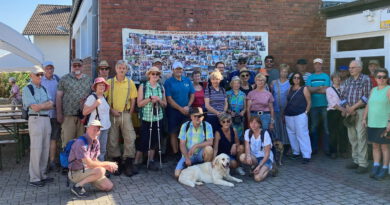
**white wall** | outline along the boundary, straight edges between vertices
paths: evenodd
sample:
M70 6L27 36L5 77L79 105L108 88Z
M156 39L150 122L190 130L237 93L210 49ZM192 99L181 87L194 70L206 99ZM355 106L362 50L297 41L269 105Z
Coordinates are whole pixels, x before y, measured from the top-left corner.
M43 52L45 61L49 60L53 62L55 67L55 75L56 73L60 77L70 72L69 71L69 36L34 36L34 44L38 46L41 51Z
M75 50L75 54L77 58L79 58L83 59L91 56L92 54L92 14L91 10L92 6L92 0L83 0L81 4L77 15L73 24L72 30L73 32L73 37L76 41Z

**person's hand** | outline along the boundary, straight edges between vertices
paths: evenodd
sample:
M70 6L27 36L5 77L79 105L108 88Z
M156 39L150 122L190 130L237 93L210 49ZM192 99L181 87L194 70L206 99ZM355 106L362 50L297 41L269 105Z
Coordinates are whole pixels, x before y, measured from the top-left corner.
M179 111L184 115L188 115L189 114L189 110L188 106L186 106L182 108L181 107Z
M119 117L120 115L121 114L117 111L113 109L111 109L111 113L116 117Z
M261 166L259 165L253 170L253 174L258 174L260 170Z
M248 165L252 164L252 160L250 155L246 155L246 162Z
M60 124L62 124L64 120L63 114L61 113L57 113L57 122Z
M346 108L347 112L349 115L353 114L354 110L352 107L348 106Z
M151 96L152 103L156 103L160 101L160 97L158 96Z
M94 104L95 104L96 108L97 107L102 103L100 99L97 99Z
M231 155L234 156L235 156L237 152L237 148L236 144L232 146L230 152Z
M274 123L270 123L269 125L269 129L272 130L274 129Z
M197 146L195 146L191 147L191 148L188 152L188 156L190 157L194 154L196 147Z
M118 165L114 162L109 162L109 163L106 168L109 172L113 173L114 172L118 169Z
M361 123L362 123L362 127L367 127L367 123L366 119L363 119Z
M190 159L191 158L185 158L185 163L187 167L188 167L192 165L192 163Z
M30 107L33 111L38 112L41 110L41 106L38 104L34 104L30 105Z

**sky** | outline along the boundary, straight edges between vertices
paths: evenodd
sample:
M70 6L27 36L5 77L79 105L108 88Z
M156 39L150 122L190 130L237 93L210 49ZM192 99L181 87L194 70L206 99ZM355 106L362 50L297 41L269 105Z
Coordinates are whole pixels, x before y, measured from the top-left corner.
M24 29L36 8L38 4L42 4L65 5L71 5L73 0L0 0L0 22L1 22L13 28L17 31L22 33Z

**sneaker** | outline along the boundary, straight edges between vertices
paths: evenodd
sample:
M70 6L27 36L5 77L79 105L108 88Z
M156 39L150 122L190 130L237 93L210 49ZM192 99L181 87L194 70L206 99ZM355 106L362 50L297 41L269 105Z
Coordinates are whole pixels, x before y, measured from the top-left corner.
M347 170L348 169L356 169L360 166L359 165L353 162L352 162L346 165Z
M80 198L84 197L88 197L87 196L85 189L82 187L76 187L76 185L74 185L73 187L72 185L71 191L72 193L76 195L76 196Z
M380 181L385 179L389 176L388 173L388 168L382 168L376 176L375 174L375 179Z
M240 175L243 176L245 175L245 172L241 166L237 167L235 171Z
M310 158L303 158L302 163L303 164L308 164L310 162Z
M295 160L299 159L300 155L298 155L292 154L290 157L290 159Z
M149 161L149 165L148 169L152 171L158 171L159 169L159 168L156 162L154 161Z
M41 182L46 183L50 183L54 181L54 178L50 177L45 178L47 179L42 179Z
M380 168L381 170L380 166L373 166L370 172L369 177L371 178L375 178L375 176L379 174Z
M31 186L38 187L42 187L46 184L45 183L41 181L37 181L35 182L30 182L29 185Z
M355 172L355 173L359 174L363 174L367 172L368 172L368 168L366 167L358 166L358 167Z

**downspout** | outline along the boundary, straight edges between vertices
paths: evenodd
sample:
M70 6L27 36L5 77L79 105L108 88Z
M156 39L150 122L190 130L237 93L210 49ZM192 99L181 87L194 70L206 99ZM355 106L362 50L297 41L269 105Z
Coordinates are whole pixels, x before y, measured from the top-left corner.
M98 61L98 34L99 36L98 30L99 32L98 25L98 5L99 1L97 0L93 0L92 3L92 54L91 58L92 62L91 63L92 73L92 77L95 78L97 77L97 72L96 72Z
M69 32L69 64L68 69L69 67L69 73L71 73L71 68L72 64L71 62L73 57L72 54L72 44L73 28L73 23L70 23Z

